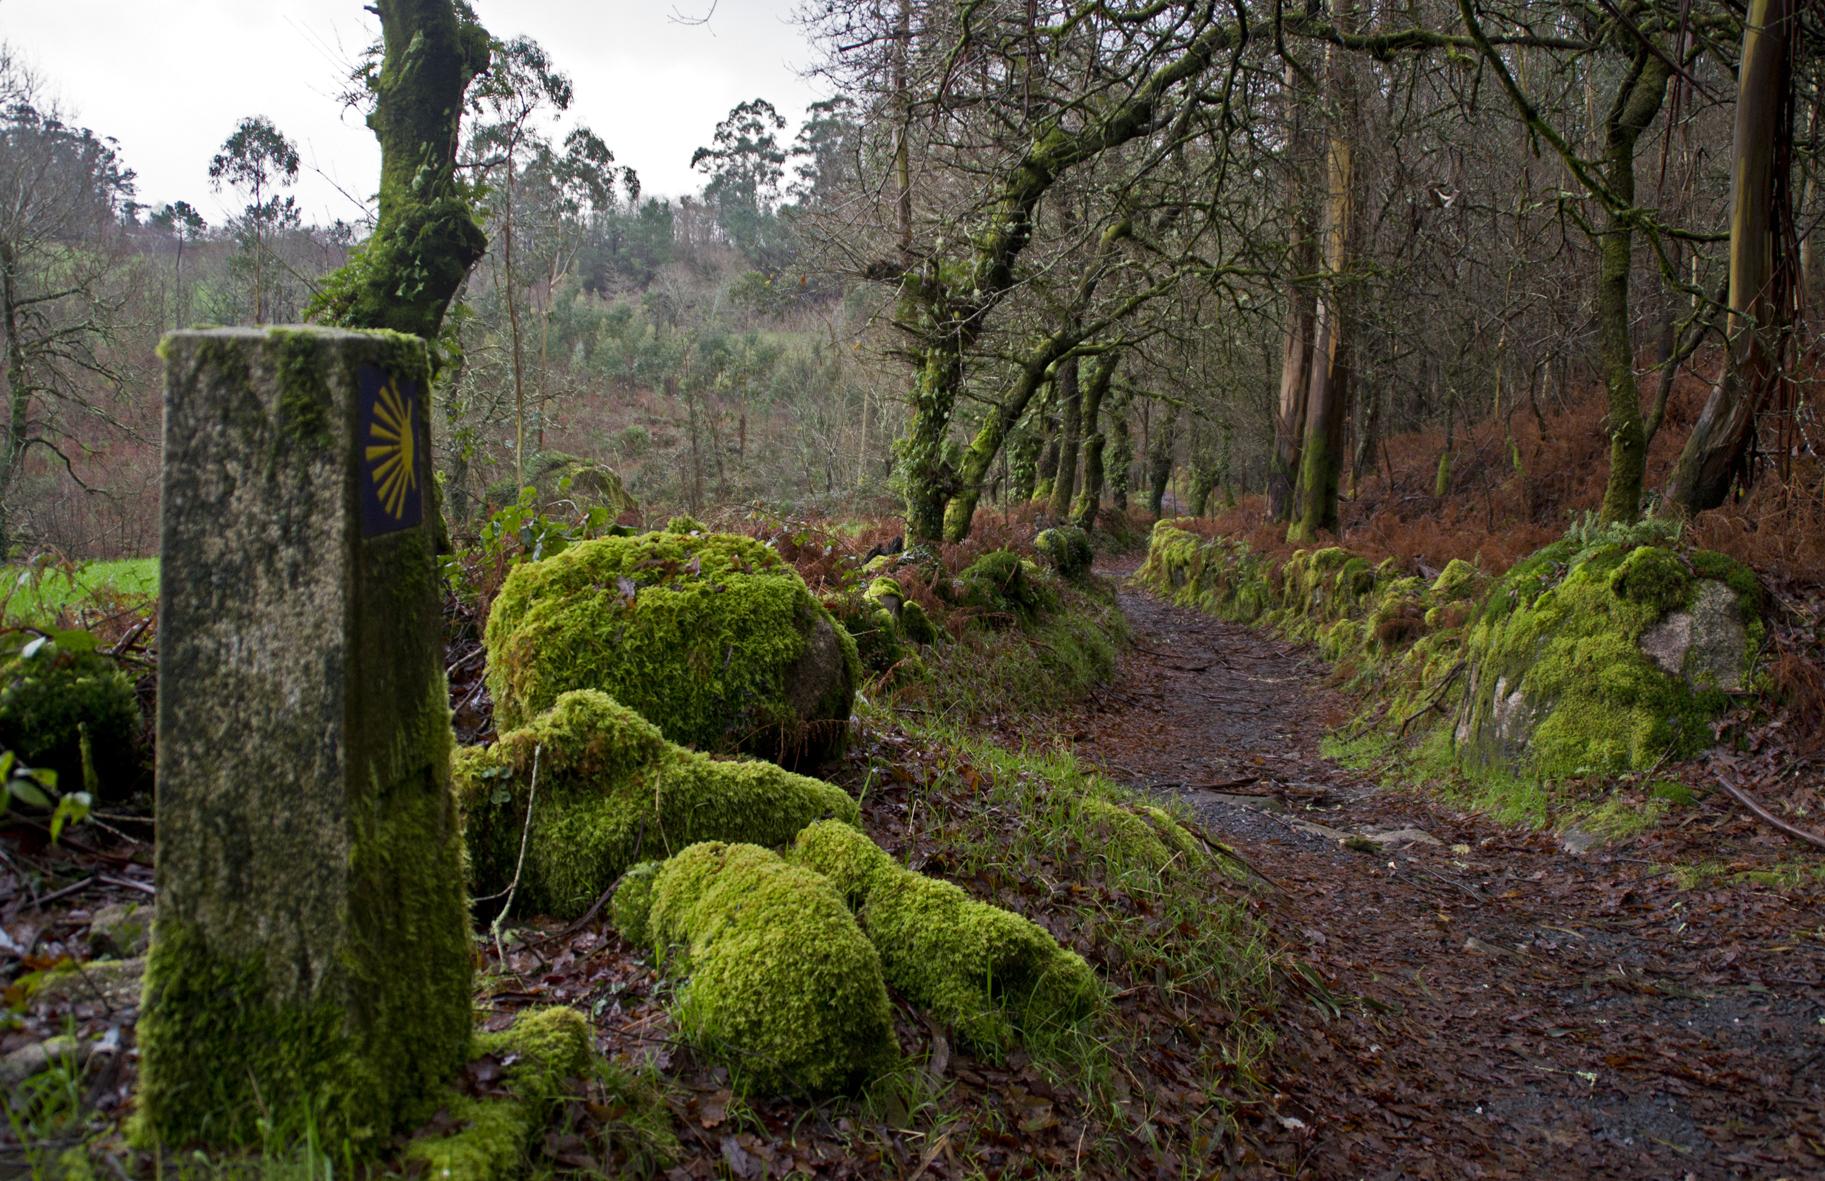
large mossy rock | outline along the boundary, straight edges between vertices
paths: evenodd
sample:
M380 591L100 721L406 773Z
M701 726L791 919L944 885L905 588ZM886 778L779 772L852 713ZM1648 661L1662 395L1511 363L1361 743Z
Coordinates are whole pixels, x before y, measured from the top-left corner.
M977 612L981 621L993 627L1030 624L1058 609L1059 595L1042 577L1038 567L1012 550L1002 549L983 554L963 570L956 582L955 595L964 606Z
M755 845L714 842L691 846L656 868L632 874L617 895L613 913L624 935L655 950L669 975L680 981L675 1013L685 1039L728 1063L733 1084L744 1092L819 1095L855 1088L890 1064L897 1052L880 958L828 878Z
M1094 551L1089 534L1083 529L1073 525L1059 525L1041 531L1034 537L1034 547L1051 565L1060 576L1070 581L1081 582L1089 578L1094 560Z
M83 791L91 775L104 796L120 796L134 779L134 755L142 723L133 686L113 661L96 651L85 632L64 641L17 633L0 639L6 650L0 661L0 749L12 750L22 766L55 772L61 791Z
M498 899L518 874L514 911L570 918L582 913L630 866L643 859L661 858L702 840L728 840L783 846L808 824L827 817L853 823L859 814L855 801L839 787L787 771L768 761L718 759L668 742L656 726L599 691L583 690L563 694L552 708L487 747L459 748L453 760L455 790L463 818L472 896Z
M1726 705L1726 692L1742 687L1760 646L1759 590L1753 573L1722 555L1616 543L1585 546L1567 539L1522 560L1492 586L1466 636L1464 654L1469 683L1456 719L1453 742L1463 763L1553 778L1646 769L1666 759L1692 756L1711 743L1710 723Z
M973 899L955 884L923 876L901 866L854 826L822 821L799 832L790 859L827 877L855 911L862 928L879 953L887 982L907 999L954 1028L964 1046L989 1053L1005 1048L1021 1033L1071 1022L1092 1012L1102 1002L1103 988L1085 961L1027 918Z
M550 558L515 568L493 604L486 631L488 678L499 731L520 727L571 689L600 689L653 722L671 741L710 751L742 751L794 765L817 763L841 751L860 669L855 644L778 554L758 541L743 536L665 532L585 541Z

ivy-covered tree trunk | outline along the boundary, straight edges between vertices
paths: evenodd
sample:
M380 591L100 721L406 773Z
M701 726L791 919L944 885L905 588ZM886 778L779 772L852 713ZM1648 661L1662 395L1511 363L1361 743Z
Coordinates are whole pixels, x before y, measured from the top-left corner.
M1638 49L1627 74L1618 88L1606 120L1605 184L1621 207L1610 209L1599 242L1599 281L1597 299L1599 349L1605 377L1610 448L1610 467L1600 514L1603 522L1632 522L1639 516L1645 481L1647 440L1634 368L1635 360L1630 321L1630 282L1633 240L1632 216L1636 189L1635 154L1638 141L1662 106L1670 71L1664 59L1644 46Z
M1048 510L1053 520L1064 520L1068 514L1075 493L1082 418L1082 394L1079 383L1079 363L1074 355L1058 365L1055 381L1055 387L1061 410L1061 421L1056 475L1049 499Z
M489 63L489 37L453 0L376 0L382 26L383 58L373 85L376 106L367 119L383 150L378 217L374 233L345 266L327 277L310 307L312 320L352 328L385 328L435 340L450 302L488 245L474 214L473 204L454 174L466 87Z
M1777 147L1783 127L1791 118L1790 44L1798 23L1793 0L1752 0L1744 29L1733 154L1733 204L1730 246L1728 357L1723 375L1713 388L1674 469L1667 496L1687 516L1722 504L1735 481L1747 475L1753 453L1756 415L1779 376L1779 338L1789 319L1777 273Z
M1104 463L1105 436L1101 428L1102 407L1107 395L1118 360L1117 354L1109 354L1097 364L1083 394L1081 415L1083 434L1083 482L1071 512L1071 523L1086 530L1094 528L1097 510L1101 500L1105 476Z

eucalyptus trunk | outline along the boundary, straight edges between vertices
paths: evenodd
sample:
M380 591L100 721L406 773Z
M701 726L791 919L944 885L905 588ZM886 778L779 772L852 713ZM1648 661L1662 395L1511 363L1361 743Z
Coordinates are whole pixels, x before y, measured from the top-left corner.
M1730 244L1728 355L1722 378L1715 384L1674 469L1667 496L1687 516L1722 504L1734 482L1748 478L1755 441L1755 416L1780 376L1780 336L1787 326L1776 266L1777 144L1790 107L1789 47L1796 25L1795 0L1752 0L1744 31L1733 153L1733 205Z

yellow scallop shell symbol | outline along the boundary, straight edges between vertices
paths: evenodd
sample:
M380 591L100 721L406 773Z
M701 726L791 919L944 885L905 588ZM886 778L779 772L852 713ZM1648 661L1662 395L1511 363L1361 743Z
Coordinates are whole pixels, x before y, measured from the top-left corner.
M412 401L401 394L395 381L389 378L378 394L369 431L370 442L365 452L381 506L396 520L403 518L408 497L416 486L416 470L414 460L414 433L412 429Z

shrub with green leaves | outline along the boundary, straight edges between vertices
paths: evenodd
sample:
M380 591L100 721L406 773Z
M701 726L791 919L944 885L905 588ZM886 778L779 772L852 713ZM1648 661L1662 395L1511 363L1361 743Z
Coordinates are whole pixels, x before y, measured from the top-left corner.
M102 795L120 796L132 785L141 719L133 686L114 661L98 651L95 638L85 631L48 633L11 633L4 638L5 657L0 659L0 746L12 751L23 766L55 773L57 785L64 791L92 790Z

